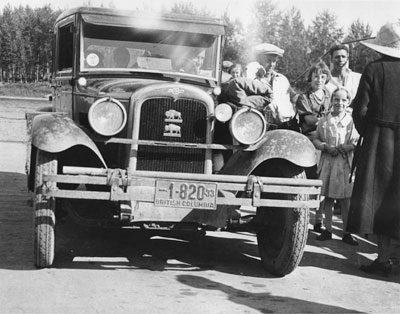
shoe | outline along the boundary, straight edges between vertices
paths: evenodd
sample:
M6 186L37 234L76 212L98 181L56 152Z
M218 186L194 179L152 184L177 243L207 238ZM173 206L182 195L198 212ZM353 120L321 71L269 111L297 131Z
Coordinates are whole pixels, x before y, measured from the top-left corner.
M363 265L359 268L363 271L367 273L374 274L379 274L379 275L387 277L391 272L392 270L392 264L390 260L386 262L378 262L377 258L376 260L371 263L373 264L367 265Z
M348 244L353 246L357 246L358 245L358 241L349 233L344 233L342 240L344 242Z
M325 231L326 229L322 227L322 223L316 223L313 228L313 232L314 231L318 233L321 233Z
M316 239L320 241L323 241L332 239L332 233L326 230L322 231L322 232L319 236L318 235Z

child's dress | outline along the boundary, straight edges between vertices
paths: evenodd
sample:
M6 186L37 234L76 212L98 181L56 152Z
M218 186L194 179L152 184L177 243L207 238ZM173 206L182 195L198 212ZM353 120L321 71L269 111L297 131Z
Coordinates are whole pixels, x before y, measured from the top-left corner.
M322 151L320 160L317 171L320 178L323 182L321 194L327 197L335 199L342 199L351 197L353 183L349 182L351 167L353 156L353 150L344 155L340 153L334 157L325 151ZM350 114L346 112L342 117L339 116L335 117L330 113L318 122L316 138L325 143L332 146L337 147L341 144L351 144L356 145L359 135L356 129L355 129L353 120Z
M297 111L299 115L301 129L303 134L304 134L312 140L314 138L315 134L316 127L312 127L307 125L304 120L306 115L311 115L320 118L326 115L329 109L330 103L330 95L327 89L324 87L323 89L324 95L320 100L311 89L302 95L301 93L297 99L296 105Z

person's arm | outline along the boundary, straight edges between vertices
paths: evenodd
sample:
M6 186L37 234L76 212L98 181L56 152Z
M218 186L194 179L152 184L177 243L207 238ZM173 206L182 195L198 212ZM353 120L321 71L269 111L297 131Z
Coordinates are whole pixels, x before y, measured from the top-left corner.
M296 108L300 118L300 122L302 126L303 132L307 132L311 131L315 129L319 120L313 112L309 104L309 102L306 94L300 94L296 102Z
M353 143L350 143L346 144L340 144L338 147L339 152L343 154L346 154L354 150L355 149L355 145Z
M259 81L246 78L237 78L230 81L227 90L227 99L232 102L236 104L242 105L246 105L255 108L259 110L263 110L267 105L271 103L273 96L272 90L269 85Z
M362 135L366 126L366 115L368 110L368 106L370 101L371 85L373 74L372 65L367 65L361 77L360 82L355 99L354 99L352 104L353 110L352 115L356 128L360 135Z
M318 119L315 115L309 114L304 116L304 122L308 125L306 126L312 127L316 127L318 123L319 119L319 117Z
M323 127L324 122L322 119L321 122L317 127L317 128L314 140L313 138L313 143L316 149L323 151L324 149L325 143L326 145L324 136Z
M346 142L343 144L339 145L338 149L342 154L346 154L354 150L357 144L357 142L359 138L359 134L355 127L353 121L351 124L350 132L351 133L346 136L347 138Z

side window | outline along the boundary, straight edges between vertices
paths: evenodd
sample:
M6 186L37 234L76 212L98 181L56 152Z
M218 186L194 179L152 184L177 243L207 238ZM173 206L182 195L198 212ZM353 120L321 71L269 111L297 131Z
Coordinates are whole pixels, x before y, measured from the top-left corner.
M59 71L68 69L72 69L73 63L73 24L69 24L59 28L57 44L58 48L57 50L58 52L58 63L57 70Z

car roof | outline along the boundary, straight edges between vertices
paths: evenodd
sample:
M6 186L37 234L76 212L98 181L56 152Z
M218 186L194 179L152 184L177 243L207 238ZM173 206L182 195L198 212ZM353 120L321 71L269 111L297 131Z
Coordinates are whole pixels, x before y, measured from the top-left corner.
M101 25L126 26L132 26L140 28L155 29L162 29L176 31L180 31L218 35L223 35L225 32L225 25L221 19L186 14L162 13L157 14L148 12L92 7L75 7L64 12L57 18L56 23L72 15L81 15L86 22Z

